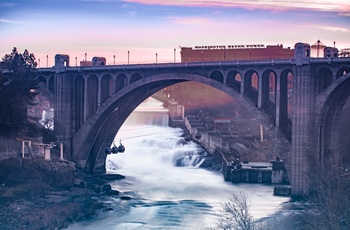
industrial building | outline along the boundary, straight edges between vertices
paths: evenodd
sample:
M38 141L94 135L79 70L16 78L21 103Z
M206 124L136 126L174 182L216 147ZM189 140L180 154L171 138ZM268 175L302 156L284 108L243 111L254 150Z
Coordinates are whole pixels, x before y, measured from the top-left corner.
M261 44L257 44L255 45L223 45L205 46L185 47L181 47L181 62L200 62L223 61L246 60L258 60L281 59L286 59L293 58L294 53L294 49L289 48L284 48L283 45L270 45L266 46Z

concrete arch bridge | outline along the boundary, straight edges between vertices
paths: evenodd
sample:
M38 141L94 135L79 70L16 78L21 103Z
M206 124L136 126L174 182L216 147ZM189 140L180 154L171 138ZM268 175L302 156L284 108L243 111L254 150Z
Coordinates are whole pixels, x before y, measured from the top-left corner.
M319 165L329 164L330 156L337 155L340 150L339 119L350 93L350 58L329 57L325 58L309 58L310 45L298 42L295 47L295 54L293 59L284 60L236 61L214 62L170 63L127 65L105 65L105 61L100 62L96 59L93 66L69 66L69 55L55 55L55 67L39 69L38 79L48 84L50 89L55 93L54 113L55 134L64 136L65 158L73 160L78 165L93 173L100 173L105 171L105 157L104 148L110 145L119 129L131 112L144 100L161 89L181 82L192 81L203 83L218 89L233 97L249 110L254 112L266 129L270 131L269 135L276 139L276 143L288 143L291 147L290 155L292 195L301 195L309 192L310 160L309 156L311 152ZM278 135L281 131L285 135Z

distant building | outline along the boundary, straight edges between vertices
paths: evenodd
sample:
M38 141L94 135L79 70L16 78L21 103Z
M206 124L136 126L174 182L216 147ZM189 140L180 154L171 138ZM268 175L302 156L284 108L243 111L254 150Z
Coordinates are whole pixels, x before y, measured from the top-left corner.
M93 66L93 62L92 61L88 61L84 60L85 61L80 61L80 66Z
M346 49L341 49L340 52L339 56L342 57L350 57L350 48L344 48Z
M80 66L102 66L106 65L106 58L102 57L94 57L93 56L92 61L88 61L86 60L80 61Z
M181 62L200 62L223 61L246 60L258 60L281 59L286 59L293 58L294 54L294 50L289 47L287 48L283 48L283 45L270 45L266 46L261 44L255 45L228 45L206 46L185 47L181 47Z

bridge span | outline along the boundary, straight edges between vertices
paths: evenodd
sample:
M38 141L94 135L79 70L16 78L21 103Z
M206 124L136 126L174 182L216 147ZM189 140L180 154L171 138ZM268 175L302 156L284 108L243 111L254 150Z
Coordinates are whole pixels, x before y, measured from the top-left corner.
M105 147L110 145L119 129L128 116L142 101L163 88L186 81L200 82L218 89L234 98L249 110L254 112L269 134L275 141L274 151L288 151L291 165L291 182L293 195L304 195L310 191L310 177L318 172L310 165L316 165L318 170L326 169L325 165L339 166L336 156L340 154L341 139L339 131L339 118L350 94L350 58L329 57L325 58L310 58L310 45L302 43L296 43L294 58L282 60L236 61L179 63L140 64L134 65L105 65L104 59L95 59L94 66L69 66L69 55L56 55L53 68L40 68L38 78L47 83L54 92L54 117L55 133L64 137L63 143L67 159L73 160L78 165L93 173L105 172Z

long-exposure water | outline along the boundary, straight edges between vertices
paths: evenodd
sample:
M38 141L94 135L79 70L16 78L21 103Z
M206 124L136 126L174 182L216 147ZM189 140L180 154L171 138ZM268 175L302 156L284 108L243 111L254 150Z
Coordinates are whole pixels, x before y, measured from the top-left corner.
M250 211L252 216L257 219L268 217L276 213L289 198L273 196L273 186L258 184L234 184L225 182L221 173L198 168L199 161L195 161L196 155L202 154L204 150L195 143L181 144L183 130L176 128L172 128L167 125L168 119L167 112L157 106L157 109L138 111L134 112L128 119L116 136L115 143L118 147L120 139L127 150L123 153L109 155L106 162L108 173L117 173L126 176L124 180L111 182L112 188L121 192L120 196L129 196L132 200L123 200L118 197L107 201L113 209L99 214L97 217L71 225L68 229L185 229L202 229L206 227L213 226L222 219L221 214L222 204L226 202L232 193L242 192L247 195L248 201L251 205ZM184 166L176 167L176 159L181 156L187 156Z

